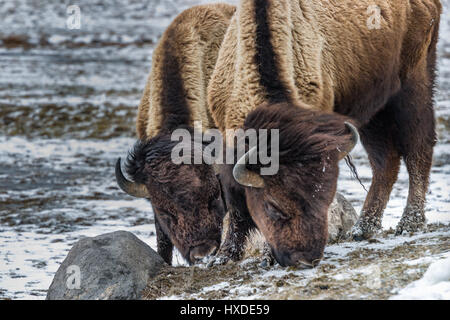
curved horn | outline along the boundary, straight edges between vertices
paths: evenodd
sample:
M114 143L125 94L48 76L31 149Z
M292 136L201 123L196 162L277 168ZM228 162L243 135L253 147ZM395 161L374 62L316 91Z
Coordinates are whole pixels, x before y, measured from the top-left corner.
M358 142L360 138L358 130L354 125L349 122L345 122L345 125L347 129L349 129L352 135L351 143L347 146L346 146L345 150L341 152L339 156L339 160L341 160L347 156L354 148Z
M123 191L132 196L138 198L149 198L148 190L147 189L145 185L132 182L127 180L124 176L121 169L121 159L119 158L116 163L115 170L116 180L118 184L118 185Z
M216 176L220 175L221 170L220 169L219 165L215 164L212 164L213 169Z
M257 147L254 147L246 153L243 157L241 157L234 167L233 172L234 179L240 184L244 186L258 188L264 188L264 181L262 177L256 173L248 170L246 167L246 165L251 156L257 151Z

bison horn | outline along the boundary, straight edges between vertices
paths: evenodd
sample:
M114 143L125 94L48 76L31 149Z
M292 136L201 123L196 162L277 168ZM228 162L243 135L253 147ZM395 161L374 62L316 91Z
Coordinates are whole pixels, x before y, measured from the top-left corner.
M234 179L240 184L244 186L256 188L264 188L264 181L262 177L258 174L254 172L250 171L246 168L246 165L251 156L257 151L257 147L254 147L246 153L236 164L234 167L233 172Z
M216 176L220 175L220 169L219 165L215 164L212 164L213 169Z
M354 125L349 122L345 122L345 125L347 129L349 129L352 135L351 143L347 146L346 146L345 150L341 151L339 158L341 160L347 156L354 148L358 142L360 137L358 131L358 130Z
M149 198L149 194L147 189L145 185L136 183L134 182L128 181L124 176L121 169L121 160L120 157L117 161L115 169L116 180L118 184L118 185L123 191L132 196L138 198Z

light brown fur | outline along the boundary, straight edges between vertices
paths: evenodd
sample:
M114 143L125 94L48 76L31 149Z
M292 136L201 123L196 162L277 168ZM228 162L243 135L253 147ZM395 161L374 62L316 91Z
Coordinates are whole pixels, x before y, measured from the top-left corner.
M171 41L177 49L178 61L181 67L181 73L184 88L187 93L187 99L191 115L191 123L187 124L193 126L195 121L201 121L204 129L215 127L207 105L206 92L208 84L215 66L220 47L231 18L235 11L235 7L227 4L214 4L210 5L198 6L189 9L180 14L164 33L153 54L152 67L139 107L137 122L137 137L142 140L154 137L158 134L161 128L163 116L163 108L161 104L161 94L164 89L162 86L163 70L164 42ZM176 38L168 38L169 34L176 35Z
M393 93L400 89L401 77L406 76L426 58L433 32L439 18L441 6L438 0L367 0L355 1L351 0L335 1L323 0L315 1L299 0L272 1L269 14L272 42L280 69L281 80L288 89L293 101L299 100L311 108L328 112L334 111L335 101L352 94L355 82L371 80L376 81L379 74L398 74L398 78L388 82L390 88L385 88ZM264 93L258 82L260 78L253 60L255 45L254 0L242 0L226 35L208 91L210 109L217 126L221 129L242 127L246 116L265 101ZM366 11L370 5L378 5L381 9L381 21L380 29L369 29L366 24L371 14Z
M326 240L326 211L336 190L339 158L330 151L310 152L301 149L314 138L313 132L324 132L330 135L318 140L328 147L335 138L345 139L344 122L351 122L356 125L372 166L374 178L360 218L352 232L354 239L361 240L373 236L381 227L382 215L398 172L400 157L404 158L410 178L410 193L405 211L397 228L397 233L420 230L425 224L424 206L435 137L433 107L436 53L441 7L439 0L242 0L225 37L208 90L209 108L219 129L280 129L280 144L290 146L282 153L280 171L272 177L260 176L262 188L245 188L234 185L231 177L232 168L227 168L222 178L237 207L227 206L231 214L231 224L239 233L239 237L230 233L222 251L234 260L240 258L239 242L253 225L246 220L248 212L269 243L278 262L283 265L292 265L299 261L313 266L321 257ZM374 7L380 10L379 27L371 28L376 11L369 10ZM319 159L330 159L329 169L322 172ZM315 191L313 179L328 190ZM315 154L315 160L303 160L308 154ZM246 196L245 204L240 196L243 192ZM254 172L260 167L252 167Z

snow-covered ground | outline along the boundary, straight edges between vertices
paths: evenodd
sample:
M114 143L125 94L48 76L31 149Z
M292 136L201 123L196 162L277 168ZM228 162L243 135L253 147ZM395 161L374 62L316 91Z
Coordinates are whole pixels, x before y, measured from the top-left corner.
M201 265L195 268L179 267L166 269L155 279L151 281L143 297L150 299L193 299L197 300L206 299L383 299L396 298L403 299L405 293L402 289L407 286L406 293L415 294L417 299L429 299L432 292L434 298L447 298L449 274L445 269L449 262L441 263L450 255L450 229L448 225L430 225L430 232L407 236L395 237L392 232L386 231L379 237L369 242L345 242L326 246L323 262L315 269L301 270L292 267L283 268L278 265L267 267L260 267L261 257L257 252L250 251L246 259L242 263L208 267ZM422 277L426 280L417 284L423 287L428 286L428 292L418 290L410 293L408 285ZM425 273L429 265L435 262L437 266L431 266L429 271Z
M443 300L450 300L450 253L444 254L444 259L435 261L431 264L421 279L412 283L400 291L396 296L392 297L393 300L406 300L421 299L434 300L438 299Z
M93 236L112 231L123 230L131 231L152 247L156 247L152 212L148 203L128 197L116 188L113 169L116 158L125 156L134 141L134 121L138 104L150 67L152 50L159 36L177 13L195 4L216 1L202 0L160 0L139 2L131 0L119 0L108 6L102 1L77 1L82 13L81 30L66 29L67 3L49 0L40 1L38 7L34 0L0 1L0 55L0 200L0 298L23 299L43 299L55 272L74 242L84 236ZM315 286L327 270L332 285L364 277L371 270L377 271L376 257L403 250L403 243L417 240L426 250L396 258L410 274L401 281L389 282L389 272L379 277L391 289L381 297L403 297L430 298L425 287L448 300L448 279L434 283L435 274L442 270L441 261L450 250L449 236L450 212L450 0L443 0L445 12L442 18L439 52L439 73L436 99L439 141L436 148L427 207L427 217L430 223L444 224L430 233L398 238L388 235L377 243L346 243L327 247L323 266L334 265L334 269L320 269L308 271L289 271L276 266L269 270L251 270L256 282L245 284L229 279L205 288L211 292L229 291L229 297L244 298L263 298L262 289L269 281L274 297L297 297L289 289ZM408 179L404 166L387 207L383 224L385 230L395 226L401 215L406 202ZM357 211L361 209L366 193L343 163L338 188L352 203ZM354 161L364 184L369 188L371 172L363 149L360 145L353 153ZM375 254L373 259L359 259L357 265L347 264L359 252ZM371 294L363 290L352 293L351 288L344 287L349 297L362 298ZM238 266L244 271L253 268L257 262L250 260ZM279 279L289 284L276 288ZM401 278L397 271L389 267L393 274ZM312 291L311 297L324 297ZM431 272L423 275L430 264ZM179 257L178 264L184 264Z

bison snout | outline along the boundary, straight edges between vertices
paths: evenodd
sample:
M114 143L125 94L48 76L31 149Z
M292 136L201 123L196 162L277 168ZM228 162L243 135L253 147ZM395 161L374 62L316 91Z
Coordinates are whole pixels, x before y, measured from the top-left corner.
M194 263L199 260L203 259L203 258L214 254L218 247L219 246L217 242L212 240L213 241L208 241L196 246L192 248L191 249L189 255L191 264L192 263Z
M302 252L296 252L292 254L291 255L291 260L292 264L290 265L295 265L299 267L308 269L309 268L313 268L317 266L320 262L321 258L320 257L313 259L309 258L309 259L306 258L304 253Z
M286 252L274 252L274 256L281 266L285 267L290 266L295 266L302 269L308 269L316 267L320 263L321 257L319 256L315 257L311 257L311 255L304 252L292 252L294 253Z

